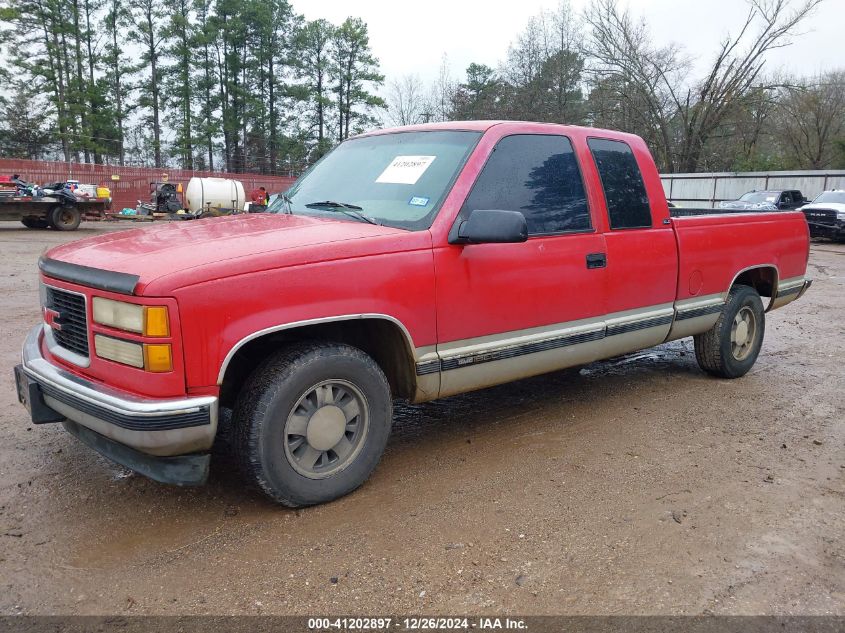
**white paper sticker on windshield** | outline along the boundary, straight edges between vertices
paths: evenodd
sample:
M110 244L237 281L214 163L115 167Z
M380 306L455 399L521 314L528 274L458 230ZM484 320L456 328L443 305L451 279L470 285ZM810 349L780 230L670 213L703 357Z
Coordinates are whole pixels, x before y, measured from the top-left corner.
M394 184L416 184L419 179L424 173L435 159L437 156L397 156L380 175L376 181L377 183Z

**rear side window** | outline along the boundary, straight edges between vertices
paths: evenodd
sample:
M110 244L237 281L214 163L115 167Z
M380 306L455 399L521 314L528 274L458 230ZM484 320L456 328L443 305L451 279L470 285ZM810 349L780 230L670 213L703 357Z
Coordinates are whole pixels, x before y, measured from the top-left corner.
M642 176L631 148L625 142L602 139L589 139L588 143L599 172L607 204L611 229L621 229L651 227L652 222L649 202Z
M511 135L500 140L484 167L466 201L461 214L465 218L475 209L491 209L519 211L525 214L529 235L592 230L583 182L571 143L567 137L551 135Z

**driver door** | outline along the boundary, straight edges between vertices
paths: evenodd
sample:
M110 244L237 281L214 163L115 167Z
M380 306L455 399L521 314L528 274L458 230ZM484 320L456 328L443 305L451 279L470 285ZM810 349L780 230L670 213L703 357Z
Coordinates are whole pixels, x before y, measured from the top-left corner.
M526 217L529 235L527 242L507 244L449 244L435 249L438 345L441 373L440 397L546 372L599 358L606 303L606 254L604 236L595 230L577 156L569 138L561 135L519 134L500 138L461 208L457 224L476 208L521 211Z

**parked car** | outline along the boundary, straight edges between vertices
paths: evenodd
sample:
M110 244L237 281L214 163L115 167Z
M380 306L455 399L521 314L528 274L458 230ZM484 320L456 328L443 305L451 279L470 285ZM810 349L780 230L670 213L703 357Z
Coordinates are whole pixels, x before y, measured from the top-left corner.
M811 236L829 238L841 241L845 239L845 190L830 190L822 193L809 204L805 205L800 209L804 214L807 220Z
M297 507L328 501L360 487L376 466L388 441L395 398L417 403L608 358L692 335L699 367L720 378L739 378L753 366L763 343L766 312L786 305L807 291L808 228L802 213L757 213L739 218L708 209L693 217L672 218L654 162L642 138L617 132L549 124L480 121L421 125L369 133L341 143L282 196L277 213L247 214L99 236L54 248L39 260L44 320L30 331L16 375L19 397L37 424L62 421L66 430L104 455L158 481L187 485L205 482L222 408L232 409L234 451L247 479L277 502Z
M721 202L719 208L723 209L746 210L795 210L808 201L799 190L766 190L764 191L753 191L743 194L738 200Z

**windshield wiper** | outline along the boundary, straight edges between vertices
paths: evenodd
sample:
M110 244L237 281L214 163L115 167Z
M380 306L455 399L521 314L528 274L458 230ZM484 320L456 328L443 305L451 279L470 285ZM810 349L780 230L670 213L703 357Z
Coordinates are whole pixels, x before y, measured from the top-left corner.
M281 197L284 204L285 214L293 214L292 203L291 199L287 195L286 193L280 193Z
M346 203L327 200L328 201L314 202L303 205L308 208L323 208L329 211L342 213L368 223L376 225L381 225L378 221L371 217L360 212L364 209L359 206Z
M359 206L347 203L325 200L327 201L316 202L310 203L303 205L309 208L325 207L336 208L340 208L356 210L363 210L363 208Z

